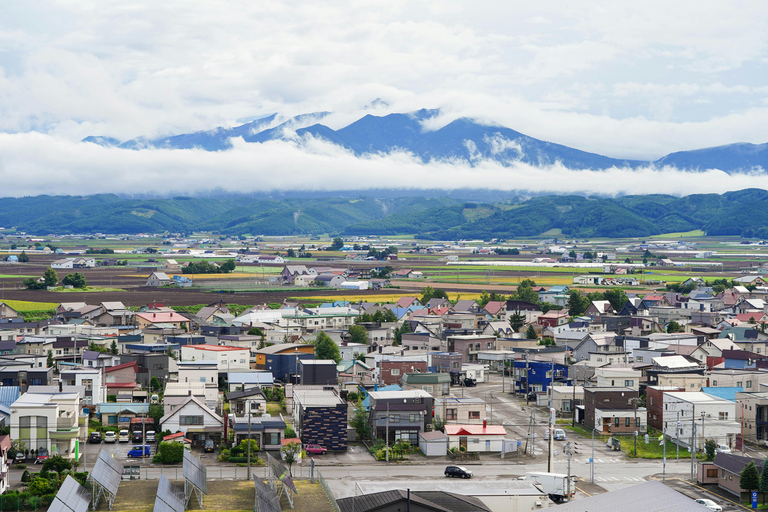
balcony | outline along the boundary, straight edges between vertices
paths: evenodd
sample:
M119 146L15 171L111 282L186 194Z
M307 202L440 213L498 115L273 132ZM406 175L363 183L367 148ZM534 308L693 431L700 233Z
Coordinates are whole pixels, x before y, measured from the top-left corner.
M54 430L53 428L48 431L49 438L53 440L54 439L60 440L65 439L76 439L79 435L80 430L78 427L67 429L63 428Z

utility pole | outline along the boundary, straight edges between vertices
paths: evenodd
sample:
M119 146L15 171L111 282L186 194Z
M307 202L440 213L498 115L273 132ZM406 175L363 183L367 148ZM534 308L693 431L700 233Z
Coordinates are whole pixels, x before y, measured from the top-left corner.
M547 472L552 472L552 456L553 448L554 426L554 420L555 412L554 408L549 408L549 422L548 450L548 466Z
M666 422L664 422L664 427L662 440L663 444L663 471L662 482L665 482L666 470Z
M525 354L526 370L525 378L526 382L526 405L530 404L529 403L529 386L530 388L529 379L529 368L528 355L527 353Z
M680 463L679 462L679 435L681 426L680 417L680 413L681 412L677 411L676 433L676 462Z
M592 455L590 460L591 462L591 484L594 484L594 463L595 465L594 456L594 435L596 430L593 426L592 433Z
M571 472L570 468L571 462L571 457L570 442L567 442L565 446L565 453L567 457L567 485L566 494L568 498L568 501L570 501L571 495Z
M248 443L247 466L248 466L247 473L247 479L250 480L251 470L251 463L250 459L251 447L251 416L250 405L249 403L248 422Z
M387 406L386 428L386 462L390 461L389 460L389 415L390 405L388 401Z
M692 442L691 449L691 480L694 481L695 479L695 469L696 451L693 445L695 441L695 430L696 432L695 418L692 418L692 434L691 438Z
M635 426L634 433L634 457L637 457L637 438L638 434L637 411L637 398L633 398L634 414L634 424L635 422L634 428Z

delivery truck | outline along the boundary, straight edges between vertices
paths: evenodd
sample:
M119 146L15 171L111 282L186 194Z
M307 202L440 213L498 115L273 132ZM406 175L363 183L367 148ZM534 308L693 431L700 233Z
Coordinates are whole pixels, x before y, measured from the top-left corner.
M565 499L571 499L575 494L575 490L576 478L572 476L569 484L568 479L568 475L564 474L541 472L530 472L525 475L525 480L533 481L539 485L542 491L546 492L553 501L559 502Z

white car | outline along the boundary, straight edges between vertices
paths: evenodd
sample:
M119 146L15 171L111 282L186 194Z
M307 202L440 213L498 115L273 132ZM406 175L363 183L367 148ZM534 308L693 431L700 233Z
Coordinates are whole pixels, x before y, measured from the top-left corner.
M716 453L718 453L731 454L732 452L730 448L726 445L722 444L718 444L716 449Z
M118 441L121 443L128 443L130 440L130 434L128 430L120 430L118 436Z
M701 505L711 511L716 512L722 512L722 507L718 505L713 501L708 499L696 499L695 502Z
M106 431L104 437L104 442L107 443L115 443L117 439L117 436L115 432L111 431Z

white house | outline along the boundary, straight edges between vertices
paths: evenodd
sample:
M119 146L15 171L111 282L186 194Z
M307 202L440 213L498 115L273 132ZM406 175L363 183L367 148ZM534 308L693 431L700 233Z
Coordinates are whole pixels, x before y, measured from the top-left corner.
M741 425L736 422L736 406L734 402L698 391L687 392L664 392L663 396L664 406L663 417L667 436L674 440L678 412L680 420L679 430L676 435L680 446L690 447L692 437L693 426L695 422L695 434L694 442L697 449L703 449L705 439L713 439L719 444L732 446L734 438L741 430Z
M213 360L218 362L218 372L242 371L250 369L250 349L217 345L185 345L181 347L181 361L190 361Z
M23 395L11 405L11 438L23 441L29 450L43 448L53 455L60 455L65 458L73 459L75 455L75 440L83 434L79 423L80 411L80 396L78 392L55 393L27 393Z
M488 425L484 423L477 425L445 425L445 433L448 437L449 443L449 449L455 448L459 451L462 446L469 452L501 452L503 449L503 440L506 435L506 431L504 427L500 425Z
M642 372L629 367L624 368L620 367L612 367L608 366L595 368L595 376L597 380L596 387L628 387L639 391L639 383Z
M164 391L163 400L164 415L168 415L186 402L190 396L196 397L202 401L206 401L206 385L202 382L196 381L194 382L168 382Z
M60 376L63 384L71 386L80 386L84 387L83 405L93 405L107 402L107 389L104 383L101 369L95 368L84 368L80 369L74 369L70 370L62 369Z
M168 285L170 285L172 282L171 278L164 272L154 272L147 278L146 286L158 287Z
M205 402L208 407L215 408L218 398L218 363L214 360L199 360L197 361L182 361L178 362L178 381L180 385L200 384L204 385Z
M184 437L190 439L193 446L203 446L207 439L213 439L215 444L219 444L222 440L224 432L224 419L211 410L198 397L190 396L184 403L168 414L162 417L160 421L160 431L168 430L175 432L181 431L185 433Z
M74 269L74 258L65 258L63 259L57 260L51 263L51 269Z

